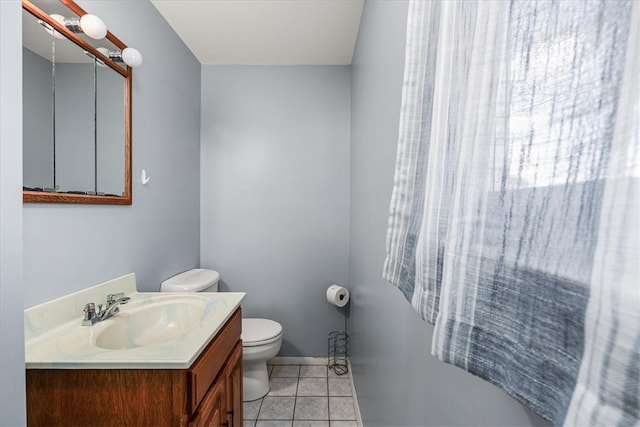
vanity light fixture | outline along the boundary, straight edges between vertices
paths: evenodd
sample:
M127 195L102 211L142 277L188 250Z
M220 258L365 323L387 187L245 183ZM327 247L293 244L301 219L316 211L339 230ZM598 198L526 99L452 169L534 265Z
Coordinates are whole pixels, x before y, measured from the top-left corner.
M83 33L92 38L98 40L103 39L107 33L107 26L100 18L92 14L86 14L79 18L77 17L66 18L58 14L51 14L50 16L58 22L74 33ZM56 31L47 23L41 20L40 23L48 33L60 39L66 38L65 36Z
M112 60L116 62L123 62L127 65L132 67L136 67L142 64L142 55L136 48L128 47L123 50L111 51L104 47L100 47L96 49Z
M104 38L107 33L107 28L105 23L98 17L92 14L84 14L81 18L76 17L66 18L59 14L48 15L73 33L83 33L92 38L99 40ZM103 47L96 49L115 62L124 62L127 66L136 67L142 64L142 55L137 49L128 47L123 50L111 51ZM64 35L57 31L50 25L42 20L38 21L49 34L59 39L67 38ZM105 66L105 64L98 60L98 65Z
M44 21L42 20L38 20L39 24L42 25L45 30L51 35L59 39L65 39L65 36L57 31L53 29L53 27ZM51 14L50 17L64 26L65 24L65 17L59 14Z

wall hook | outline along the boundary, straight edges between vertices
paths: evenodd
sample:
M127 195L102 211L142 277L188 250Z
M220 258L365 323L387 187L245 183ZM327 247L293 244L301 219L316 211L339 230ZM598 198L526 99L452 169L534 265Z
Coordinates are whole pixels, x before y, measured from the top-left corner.
M148 176L145 169L142 169L141 178L141 182L144 186L145 185L149 182L150 178L150 176Z

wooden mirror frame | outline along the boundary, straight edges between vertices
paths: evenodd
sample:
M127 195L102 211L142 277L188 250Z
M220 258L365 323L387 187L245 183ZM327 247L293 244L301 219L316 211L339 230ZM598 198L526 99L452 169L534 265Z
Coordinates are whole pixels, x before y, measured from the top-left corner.
M23 202L48 203L102 204L132 205L132 179L131 175L132 165L132 152L131 148L132 142L132 69L129 65L124 68L113 61L83 39L52 18L28 0L22 0L22 7L37 18L45 22L81 48L94 55L115 71L124 77L125 90L124 99L124 128L125 132L124 139L124 168L125 176L123 196L92 195L34 191L23 190ZM79 17L88 13L72 0L60 0L69 10ZM121 50L124 50L127 46L108 30L106 38Z

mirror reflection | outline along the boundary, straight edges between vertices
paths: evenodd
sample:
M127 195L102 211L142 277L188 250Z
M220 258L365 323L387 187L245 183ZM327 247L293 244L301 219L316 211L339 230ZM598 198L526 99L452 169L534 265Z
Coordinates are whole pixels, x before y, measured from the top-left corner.
M130 88L130 70L118 63L119 73L113 69L115 62L102 59L91 46L81 47L38 17L23 8L23 105L24 113L23 136L23 183L26 201L131 204L129 143L130 107L127 92ZM51 12L72 16L72 12L58 2L46 1L35 4L43 9L45 20ZM91 43L110 51L119 51L120 47L105 38Z

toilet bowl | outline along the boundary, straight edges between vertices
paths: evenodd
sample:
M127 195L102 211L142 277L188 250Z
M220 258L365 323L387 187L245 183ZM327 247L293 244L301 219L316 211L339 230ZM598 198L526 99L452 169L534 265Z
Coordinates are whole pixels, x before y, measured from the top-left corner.
M242 320L243 370L243 401L257 400L267 394L269 390L269 381L266 362L278 354L282 343L282 326L277 322L272 320L259 318L248 318ZM220 275L215 270L199 269L194 269L179 274L162 282L160 290L164 292L217 292Z
M249 401L259 399L268 393L269 389L269 381L266 362L277 355L280 349L282 341L282 326L273 320L257 318L248 318L242 320L243 362L243 401Z

